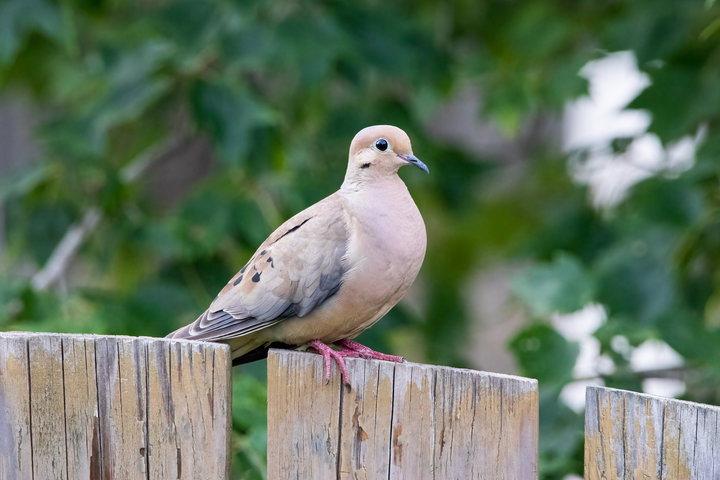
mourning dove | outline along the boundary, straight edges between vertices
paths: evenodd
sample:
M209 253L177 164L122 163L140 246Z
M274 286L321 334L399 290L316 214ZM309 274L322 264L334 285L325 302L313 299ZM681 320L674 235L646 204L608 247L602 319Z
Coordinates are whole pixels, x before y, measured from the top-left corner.
M294 347L307 345L324 356L326 381L330 374L331 359L335 360L346 382L348 378L343 357L362 357L402 362L402 357L382 354L351 340L380 319L403 297L416 278L426 252L426 232L423 220L405 185L398 175L399 167L413 165L429 173L427 166L413 155L410 139L404 131L394 126L380 125L362 129L351 142L346 176L339 190L287 220L264 241L250 259L225 286L203 314L194 322L172 333L167 337L225 342L231 346L234 365L266 357L268 348L278 344ZM331 348L332 343L341 350Z

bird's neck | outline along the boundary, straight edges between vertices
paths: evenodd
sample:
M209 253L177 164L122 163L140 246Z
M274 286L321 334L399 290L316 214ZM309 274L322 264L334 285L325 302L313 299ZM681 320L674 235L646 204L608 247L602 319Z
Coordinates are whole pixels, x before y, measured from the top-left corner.
M354 216L362 222L376 221L380 218L397 219L402 219L408 216L414 217L419 214L405 183L396 175L369 182L357 183L344 183L338 193L349 201L348 204L358 208L352 208Z
M407 190L404 183L397 174L382 176L357 176L359 175L350 176L346 175L343 183L340 188L340 193L344 195L348 195L368 193L373 194L380 192L386 192L391 193L396 190L400 192Z

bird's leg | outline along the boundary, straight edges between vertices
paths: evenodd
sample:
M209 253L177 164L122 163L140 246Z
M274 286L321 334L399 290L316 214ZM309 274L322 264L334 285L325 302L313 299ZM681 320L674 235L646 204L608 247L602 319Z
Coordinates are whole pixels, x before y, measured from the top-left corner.
M331 361L334 359L340 370L344 383L349 384L350 380L348 375L343 357L348 356L343 354L344 352L334 350L332 348L321 341L316 339L309 342L307 345L323 356L325 363L325 375L326 383L329 383L331 367Z
M339 353L344 356L357 356L365 358L369 358L394 362L403 362L404 358L400 356L390 355L375 351L357 342L348 339L344 339L333 343L342 349Z

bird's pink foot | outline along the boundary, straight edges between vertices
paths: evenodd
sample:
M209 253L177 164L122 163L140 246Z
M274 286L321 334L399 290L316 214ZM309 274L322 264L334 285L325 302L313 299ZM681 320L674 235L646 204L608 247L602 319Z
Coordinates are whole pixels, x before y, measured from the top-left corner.
M325 375L326 383L329 382L331 371L331 365L333 360L337 364L342 376L344 383L349 385L350 379L344 360L345 357L353 357L370 358L380 360L395 362L404 362L404 358L400 356L391 355L378 352L351 340L345 339L333 343L343 350L335 350L320 340L316 339L308 342L308 346L323 356L325 364Z
M396 362L404 362L404 358L400 356L390 355L375 351L361 344L351 340L345 339L333 343L342 349L340 352L343 356L351 356Z
M345 352L335 350L321 341L319 340L313 340L308 342L308 346L324 357L325 365L325 375L326 383L329 383L330 377L332 359L336 362L341 373L344 383L349 384L350 380L348 375L343 357L348 356Z

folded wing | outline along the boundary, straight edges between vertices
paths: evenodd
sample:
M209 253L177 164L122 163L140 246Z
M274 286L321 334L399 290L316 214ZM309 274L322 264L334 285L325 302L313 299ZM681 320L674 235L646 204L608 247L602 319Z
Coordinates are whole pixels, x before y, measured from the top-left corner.
M348 240L348 230L344 210L338 207L337 198L331 208L331 196L285 222L263 243L250 260L224 287L210 306L195 322L173 333L171 337L216 341L245 336L293 317L304 317L337 292L340 288L347 269L345 259Z

